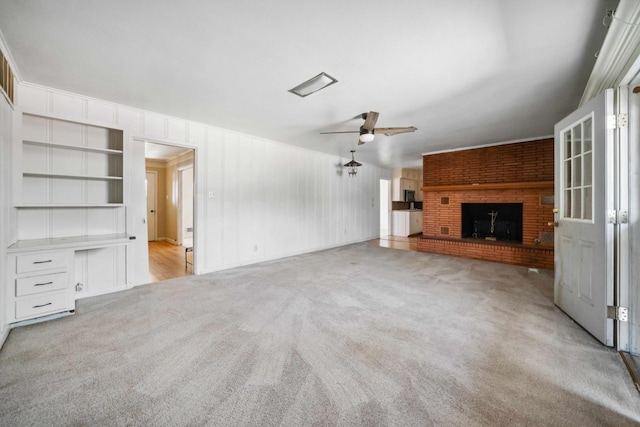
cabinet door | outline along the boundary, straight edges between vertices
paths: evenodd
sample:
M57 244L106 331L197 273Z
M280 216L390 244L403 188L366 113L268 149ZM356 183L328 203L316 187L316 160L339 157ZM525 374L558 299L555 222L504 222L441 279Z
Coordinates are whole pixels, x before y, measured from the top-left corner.
M404 192L403 183L404 179L400 178L397 178L393 180L392 196L392 201L403 201L404 196Z
M401 236L408 236L409 232L409 212L395 211L392 214L392 235Z
M410 234L412 234L421 233L422 229L422 212L411 212L411 225Z

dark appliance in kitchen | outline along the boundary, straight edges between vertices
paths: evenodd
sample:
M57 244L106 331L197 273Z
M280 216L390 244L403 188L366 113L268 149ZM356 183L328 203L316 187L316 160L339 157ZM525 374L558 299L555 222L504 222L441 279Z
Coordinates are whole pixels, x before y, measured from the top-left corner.
M415 191L411 190L404 190L404 201L407 202L415 202Z

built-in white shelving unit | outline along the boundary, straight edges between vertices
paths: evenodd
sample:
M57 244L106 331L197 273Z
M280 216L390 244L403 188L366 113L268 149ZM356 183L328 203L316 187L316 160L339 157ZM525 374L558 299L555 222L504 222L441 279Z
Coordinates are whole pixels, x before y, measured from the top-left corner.
M22 111L14 148L14 193L15 223L17 240L7 249L9 270L8 275L8 314L10 322L17 322L67 311L74 312L76 298L110 292L126 288L126 248L132 237L127 234L124 163L126 156L124 130L116 126L37 112Z

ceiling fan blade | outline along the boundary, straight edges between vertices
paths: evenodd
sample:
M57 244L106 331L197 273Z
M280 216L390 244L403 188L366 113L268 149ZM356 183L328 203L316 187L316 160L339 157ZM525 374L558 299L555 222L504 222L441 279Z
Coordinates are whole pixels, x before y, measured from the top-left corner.
M373 133L376 134L383 134L389 136L402 133L408 133L413 132L417 130L418 129L412 126L410 127L405 127L383 128L377 128L373 129Z
M337 134L354 133L359 133L359 131L336 131L334 132L320 132L320 134Z
M378 112L370 111L371 112L367 113L365 121L362 127L363 128L367 130L373 130L377 121L379 114Z

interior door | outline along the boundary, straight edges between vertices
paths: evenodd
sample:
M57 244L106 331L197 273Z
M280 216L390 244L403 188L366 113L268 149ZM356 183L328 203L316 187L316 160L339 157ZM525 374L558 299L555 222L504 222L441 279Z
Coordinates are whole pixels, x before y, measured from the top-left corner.
M148 241L156 241L157 238L156 233L156 219L157 209L156 205L157 183L157 177L155 173L151 172L146 172L146 191L147 213L147 221Z
M613 192L613 158L614 130L608 126L608 121L613 113L613 90L606 90L555 125L555 199L556 207L554 299L556 305L605 345L613 346L613 321L607 318L607 305L613 304L613 224L608 223L607 212L614 207Z

